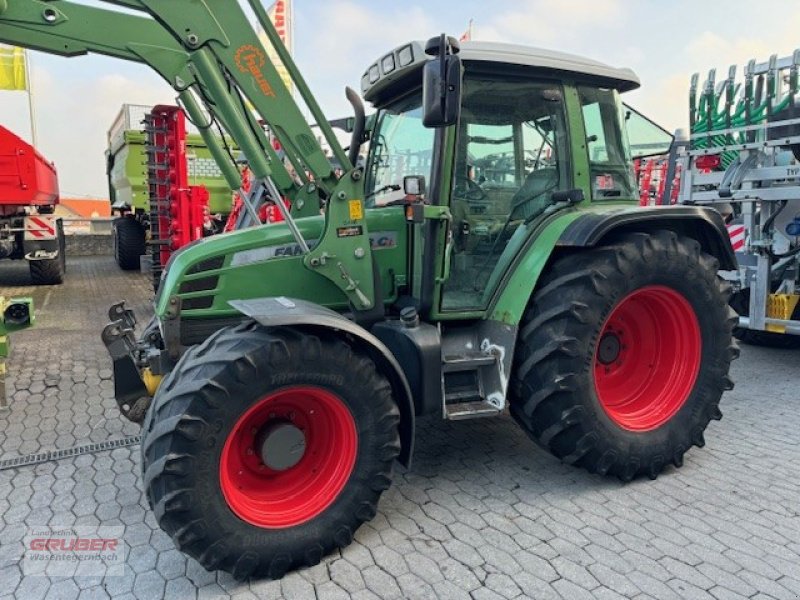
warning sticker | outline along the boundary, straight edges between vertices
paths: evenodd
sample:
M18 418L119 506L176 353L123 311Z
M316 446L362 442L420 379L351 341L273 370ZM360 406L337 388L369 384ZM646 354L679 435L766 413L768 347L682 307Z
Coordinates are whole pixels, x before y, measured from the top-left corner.
M52 240L57 238L55 220L53 217L29 216L24 219L24 237L25 241L36 240Z
M363 219L363 208L362 204L360 200L349 200L349 214L350 220L359 220Z

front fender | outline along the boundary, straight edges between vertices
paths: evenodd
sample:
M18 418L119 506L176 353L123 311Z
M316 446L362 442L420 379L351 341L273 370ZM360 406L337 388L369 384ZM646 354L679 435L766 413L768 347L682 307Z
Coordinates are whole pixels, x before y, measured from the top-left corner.
M415 423L413 400L408 382L402 369L389 349L376 337L365 329L334 311L323 306L303 300L283 297L264 297L244 300L233 300L228 303L235 309L267 327L293 326L311 330L337 330L348 334L355 338L358 347L370 356L389 379L401 415L400 426L401 450L398 461L409 468L413 451Z

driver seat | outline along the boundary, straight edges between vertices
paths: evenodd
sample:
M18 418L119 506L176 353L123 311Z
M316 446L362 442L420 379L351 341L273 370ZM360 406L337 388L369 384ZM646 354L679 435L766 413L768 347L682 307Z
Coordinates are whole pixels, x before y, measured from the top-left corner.
M559 175L556 167L548 167L533 171L527 175L523 185L514 195L511 200L510 220L519 219L526 219L537 214L550 203L550 193L558 188L559 182Z

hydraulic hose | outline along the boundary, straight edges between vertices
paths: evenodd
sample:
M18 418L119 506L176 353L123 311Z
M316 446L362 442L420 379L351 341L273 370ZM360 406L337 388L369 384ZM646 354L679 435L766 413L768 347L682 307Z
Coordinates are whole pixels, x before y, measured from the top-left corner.
M777 210L770 215L764 222L762 225L762 232L767 232L770 228L775 220L785 208L788 203L787 199L779 202L780 205Z

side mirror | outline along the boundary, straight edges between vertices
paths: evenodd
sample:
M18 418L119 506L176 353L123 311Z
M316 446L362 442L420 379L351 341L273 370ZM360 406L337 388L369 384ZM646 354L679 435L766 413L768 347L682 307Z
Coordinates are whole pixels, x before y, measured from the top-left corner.
M460 58L457 54L459 50L458 41L443 34L437 38L433 38L426 44L426 53L436 57L424 64L423 73L423 91L422 95L423 125L430 128L450 126L456 123L459 116L461 96L462 67Z

